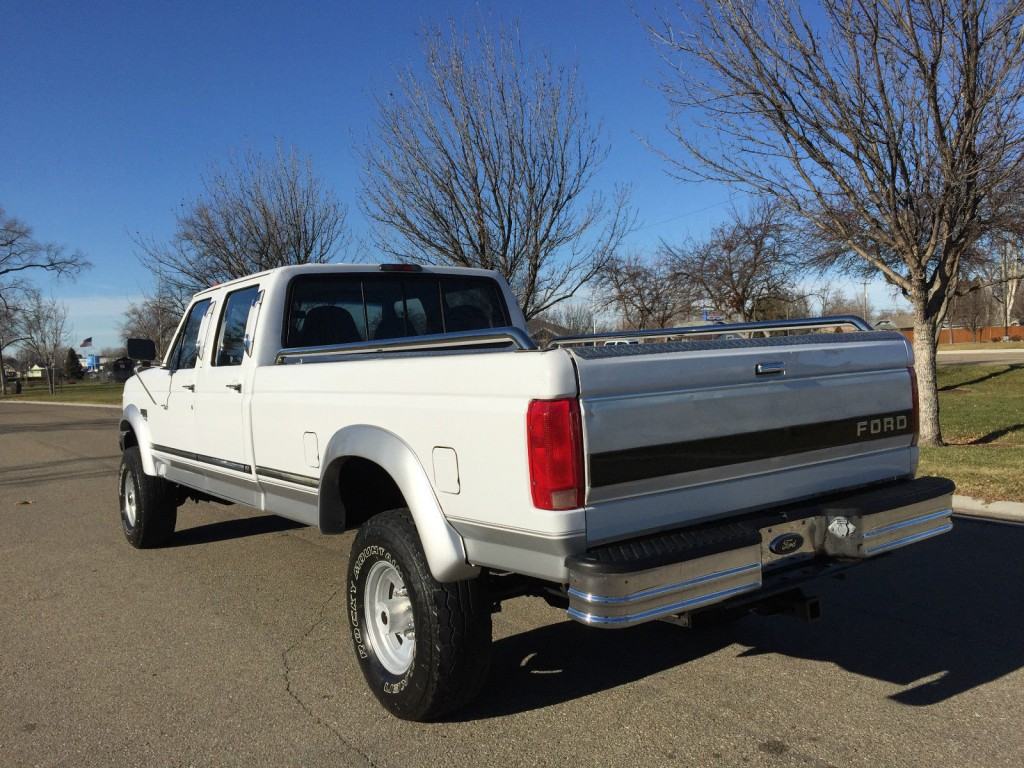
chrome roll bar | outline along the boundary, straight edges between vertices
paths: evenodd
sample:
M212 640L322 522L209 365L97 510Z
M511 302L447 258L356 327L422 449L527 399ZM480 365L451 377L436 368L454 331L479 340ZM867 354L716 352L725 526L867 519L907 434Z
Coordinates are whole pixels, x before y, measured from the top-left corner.
M681 327L627 331L555 337L546 344L545 350L575 344L598 343L623 339L660 338L694 335L716 335L740 332L773 331L777 332L847 326L851 326L860 331L872 331L873 329L864 319L855 315L837 315L824 317L769 321L711 324Z
M536 350L537 346L523 330L513 327L494 328L388 339L372 340L321 346L286 348L279 351L276 358L276 364L294 364L335 361L362 355L439 350L450 350L471 347L483 347L497 345L512 345L521 350Z

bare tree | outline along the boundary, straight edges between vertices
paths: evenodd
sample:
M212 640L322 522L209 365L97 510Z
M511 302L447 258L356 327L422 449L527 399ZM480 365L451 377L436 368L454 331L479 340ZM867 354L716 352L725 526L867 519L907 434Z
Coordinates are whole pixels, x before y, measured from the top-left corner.
M991 319L993 300L991 287L985 286L979 283L969 287L974 288L954 297L951 301L949 313L949 318L952 323L959 324L971 331L976 343L979 339L980 329L989 325Z
M1024 241L1020 238L1005 238L995 244L995 253L988 270L992 285L992 299L1001 306L1001 318L1004 329L1004 336L1008 337L1012 311L1024 279Z
M720 312L743 321L766 319L767 315L776 315L796 296L793 234L782 208L777 203L760 201L747 213L734 211L727 222L715 228L705 241L675 247L663 244L662 251L681 282L696 287L709 306Z
M848 294L843 290L830 284L826 284L813 294L819 300L819 315L825 316L832 315L856 315L862 317L870 322L872 317L875 313L870 303L863 297L859 297L854 294Z
M9 294L14 292L0 292L0 361L2 361L5 350L10 346L23 342L22 319L16 304L11 302L16 297ZM0 362L0 393L7 394L7 368Z
M202 194L179 212L175 234L168 244L136 237L142 262L156 273L164 291L181 305L195 292L215 284L284 265L328 262L338 255L348 239L347 208L314 172L311 159L301 157L296 150L278 146L275 157L269 160L252 150L224 167L215 166L203 181Z
M0 206L0 358L6 347L18 341L21 334L18 306L25 300L32 287L27 278L34 273L48 273L52 275L73 277L91 265L79 250L69 253L65 247L56 243L39 241L34 237L32 228L20 220L8 215ZM0 393L7 394L7 380L5 367L0 364Z
M546 320L568 330L573 334L584 334L594 332L597 326L597 322L593 306L583 302L573 302L562 304L544 312L541 317Z
M45 368L49 392L53 394L55 390L55 378L68 343L67 310L66 306L52 299L44 299L39 291L29 289L25 303L22 308L22 325L24 336L22 346L29 351L36 362Z
M145 338L153 340L156 345L158 358L162 358L169 346L181 316L181 308L176 298L167 291L158 290L156 294L146 297L140 302L130 304L126 310L120 328L122 338Z
M7 215L0 206L0 294L14 285L21 285L20 280L30 272L45 272L58 275L76 276L81 270L91 266L79 251L68 253L65 247L51 242L41 242L34 237L32 228L23 222Z
M823 241L839 246L826 252L828 264L855 265L880 274L909 300L914 310L914 344L921 405L921 443L941 444L935 366L936 338L959 278L961 261L984 232L999 228L1020 185L1024 131L1022 124L1024 41L1020 28L1022 0L821 0L821 21L807 19L796 0L704 0L679 7L683 22L664 16L651 30L674 69L665 84L665 93L680 115L696 115L695 126L678 121L674 131L687 153L678 166L684 174L728 183L777 199L819 232Z
M810 296L793 286L758 300L754 303L753 320L766 320L787 319L808 317L811 313Z
M611 260L599 276L598 289L619 315L623 329L665 328L673 326L689 317L700 296L691 283L681 280L670 259L663 253L650 260L645 259L636 254Z
M586 192L608 152L584 109L575 71L527 58L513 35L503 33L493 38L482 32L471 42L453 32L427 36L425 76L407 72L399 76L397 91L379 102L376 142L366 147L363 202L368 217L377 224L377 247L401 261L496 269L510 282L528 319L571 297L608 262L635 221L625 188L617 188L610 199Z

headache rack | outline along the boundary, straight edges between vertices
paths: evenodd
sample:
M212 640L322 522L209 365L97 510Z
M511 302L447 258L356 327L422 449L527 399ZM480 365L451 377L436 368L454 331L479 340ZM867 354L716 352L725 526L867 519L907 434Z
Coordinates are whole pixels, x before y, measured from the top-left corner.
M575 335L556 337L547 342L545 349L574 345L594 345L615 341L625 341L660 338L669 340L685 336L720 336L724 334L768 332L781 333L792 331L806 331L814 329L849 326L858 331L873 331L872 326L859 316L851 315L837 315L824 317L752 322L709 324L681 327Z

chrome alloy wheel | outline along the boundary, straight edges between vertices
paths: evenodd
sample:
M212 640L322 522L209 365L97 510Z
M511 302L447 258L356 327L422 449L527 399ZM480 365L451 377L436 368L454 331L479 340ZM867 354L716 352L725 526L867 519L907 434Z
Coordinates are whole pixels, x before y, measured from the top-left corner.
M364 625L368 639L378 659L388 672L395 675L403 675L412 664L415 646L415 633L412 604L401 576L395 566L381 559L372 565L366 577L364 607Z
M131 473L125 470L122 476L122 511L130 527L134 528L137 516L137 504L135 486Z

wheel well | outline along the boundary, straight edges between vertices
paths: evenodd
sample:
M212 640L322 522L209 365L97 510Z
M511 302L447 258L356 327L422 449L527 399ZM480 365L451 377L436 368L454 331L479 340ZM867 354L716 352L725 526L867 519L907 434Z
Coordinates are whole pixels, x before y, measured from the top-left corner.
M407 506L404 496L389 473L377 463L360 457L344 457L335 461L325 474L324 485L321 492L328 504L321 508L320 522L323 533L339 533L359 526L374 515L389 510Z
M119 427L120 435L120 445L122 452L130 447L138 445L138 439L130 423L126 420L122 420Z

